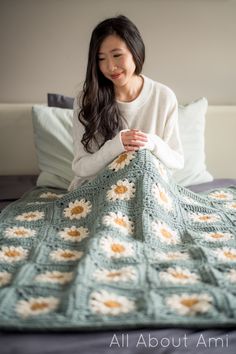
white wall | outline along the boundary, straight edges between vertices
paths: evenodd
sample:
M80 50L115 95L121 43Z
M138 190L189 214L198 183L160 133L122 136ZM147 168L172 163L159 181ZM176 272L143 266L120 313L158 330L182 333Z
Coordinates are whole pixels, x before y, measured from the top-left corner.
M210 104L236 105L236 72L235 68L236 58L236 1L232 0L52 0L0 0L0 102L45 102L47 92L55 92L74 96L84 78L88 48L91 32L97 23L104 19L121 13L129 17L139 28L145 42L147 55L143 73L170 86L176 93L178 99L182 104L203 96L207 97Z

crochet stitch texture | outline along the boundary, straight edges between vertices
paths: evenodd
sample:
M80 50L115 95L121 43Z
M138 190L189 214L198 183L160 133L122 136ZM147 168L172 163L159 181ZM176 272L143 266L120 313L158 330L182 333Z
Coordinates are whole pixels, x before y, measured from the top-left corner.
M229 326L236 325L236 187L220 188L197 194L176 184L163 164L149 150L142 150L136 153L122 153L92 181L72 192L51 188L36 187L3 210L0 217L0 327L14 329L96 329L103 328L187 326L196 327Z

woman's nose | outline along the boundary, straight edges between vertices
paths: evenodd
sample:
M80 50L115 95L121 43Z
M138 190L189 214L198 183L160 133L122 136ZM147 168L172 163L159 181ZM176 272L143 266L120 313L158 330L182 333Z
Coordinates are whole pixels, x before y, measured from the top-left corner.
M114 61L114 60L111 59L107 61L107 68L109 72L113 72L117 67Z

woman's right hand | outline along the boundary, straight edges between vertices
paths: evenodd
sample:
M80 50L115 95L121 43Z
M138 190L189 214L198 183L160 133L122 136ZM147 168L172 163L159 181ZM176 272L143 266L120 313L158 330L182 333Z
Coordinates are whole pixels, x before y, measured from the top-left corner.
M125 151L135 151L139 150L140 147L144 147L148 141L148 137L147 134L146 134L141 131L137 129L133 129L129 130L123 131L121 133L121 139L125 149Z

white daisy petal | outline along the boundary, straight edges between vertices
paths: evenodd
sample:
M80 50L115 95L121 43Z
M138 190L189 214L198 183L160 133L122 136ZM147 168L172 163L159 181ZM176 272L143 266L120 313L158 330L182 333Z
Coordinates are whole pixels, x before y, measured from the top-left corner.
M126 234L132 234L134 230L134 224L132 221L131 222L127 216L118 211L117 213L111 212L103 217L103 224L105 224L107 226L112 226L117 228L121 231Z
M135 253L133 245L127 242L116 240L114 237L108 236L104 237L100 240L100 246L105 253L108 258L116 258L129 257L133 257Z
M27 258L28 254L28 250L25 249L20 246L17 247L13 246L2 246L2 247L0 250L0 262L4 262L11 263L23 260Z
M32 237L36 235L36 231L28 228L15 226L13 227L9 227L4 231L5 237L10 238L28 238Z
M206 232L201 235L204 239L205 241L212 242L225 242L230 240L234 237L233 236L231 233L228 233L216 231L217 232Z
M20 300L16 305L16 311L20 317L25 318L32 316L36 316L47 313L53 311L58 308L59 301L57 298L53 297L40 297L36 298L31 298L28 300Z
M52 251L50 254L50 258L55 261L63 261L63 262L79 260L83 255L83 252L75 251L76 250L64 249L59 249Z
M212 253L219 261L228 262L236 262L236 249L234 248L222 247L224 248L217 248L216 250L212 251Z
M233 198L233 194L229 192L226 192L222 190L220 191L216 191L209 194L208 193L208 197L221 201L232 200Z
M37 210L36 211L26 212L19 215L15 217L16 220L23 221L29 221L27 222L36 221L44 218L45 215L44 212L41 212Z
M176 294L166 298L166 302L167 306L176 312L180 315L185 316L195 316L195 315L208 312L211 308L212 306L213 298L207 294L184 294L178 295Z
M108 168L117 172L118 170L122 169L126 166L129 165L131 160L135 158L135 152L124 152L115 159L108 167Z
M64 194L60 194L49 192L44 192L46 193L42 193L39 197L39 198L48 199L54 200L57 199L61 198L65 195Z
M94 291L91 295L89 305L90 303L90 306L91 310L97 314L104 315L108 315L115 316L125 314L134 311L136 308L135 303L134 301L127 298L127 297L108 292L105 290L102 290L98 291Z
M188 213L190 219L191 219L196 222L205 223L216 222L220 220L221 219L219 215L214 214L210 214L204 213L206 214L200 213Z
M66 228L61 231L58 233L60 237L66 241L77 242L79 242L83 240L84 238L88 237L89 233L88 229L84 227L80 227L72 226L70 228Z
M175 251L171 251L169 252L157 252L154 254L154 258L158 261L164 262L169 261L182 261L188 260L190 259L189 254L185 252Z
M236 269L232 269L228 272L227 277L227 278L230 282L235 283L236 283Z
M186 268L177 267L173 268L169 267L166 271L163 271L159 273L160 279L161 281L169 283L186 285L193 284L199 282L200 278L196 273L192 272L190 272L190 270Z
M107 269L101 268L103 269L98 269L94 272L93 277L97 280L95 281L108 282L119 282L117 281L126 282L131 282L137 278L137 273L134 267L130 266L126 266L128 267L124 267L117 269Z
M92 204L88 201L85 201L85 199L80 199L82 200L75 200L74 202L70 202L68 207L64 209L64 213L63 211L65 217L70 219L71 220L75 219L80 220L78 219L84 218L90 213L92 208Z
M168 244L175 244L180 243L180 238L177 231L173 231L166 223L161 221L156 221L158 222L153 221L152 224L152 229L155 234L159 239L162 242Z
M173 210L172 200L169 196L168 194L162 186L158 183L159 184L153 184L152 188L152 192L155 198L157 199L158 203L168 211Z
M49 271L44 273L39 274L35 277L35 281L40 282L44 282L55 283L64 284L70 282L73 278L73 272L65 272L53 271Z
M10 283L12 278L12 274L8 272L4 271L5 272L0 272L0 287L6 285Z
M111 188L107 193L107 198L109 201L124 200L129 200L134 197L135 193L135 187L134 183L130 182L126 179L124 180L118 180L116 184L111 186Z
M163 164L156 158L155 157L153 161L156 168L163 179L163 180L168 181L168 176L167 171Z
M235 211L236 213L236 201L233 202L224 204L226 205L223 205L228 209L232 211Z

